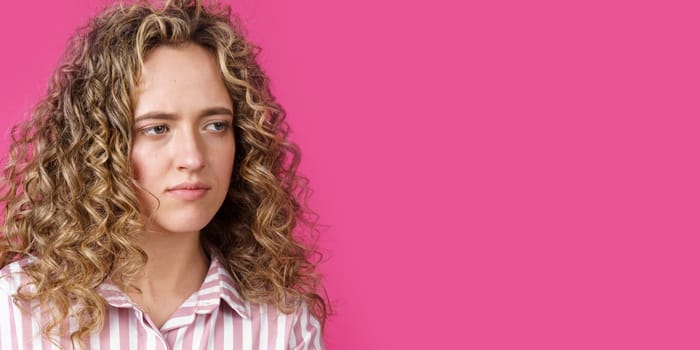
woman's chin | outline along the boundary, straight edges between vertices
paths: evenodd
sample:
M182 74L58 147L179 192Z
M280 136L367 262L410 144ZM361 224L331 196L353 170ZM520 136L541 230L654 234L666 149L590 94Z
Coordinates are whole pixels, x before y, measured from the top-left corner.
M150 232L156 232L174 234L179 234L198 233L209 223L210 219L205 220L200 218L193 218L189 219L185 218L180 218L180 219L164 221L157 220L152 220L146 224L146 230Z

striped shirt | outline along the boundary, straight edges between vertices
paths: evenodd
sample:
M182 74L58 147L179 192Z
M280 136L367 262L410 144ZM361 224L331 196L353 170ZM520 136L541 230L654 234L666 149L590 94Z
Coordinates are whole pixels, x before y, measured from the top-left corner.
M291 314L283 314L275 306L244 301L235 288L233 279L223 266L213 257L207 275L200 289L187 299L160 328L156 327L147 314L140 309L118 288L107 280L98 287L98 292L108 304L102 330L94 333L84 342L85 348L103 350L132 349L200 349L204 350L225 349L323 349L324 345L319 321L310 314L306 306ZM21 272L26 259L6 265L0 272L0 350L43 349L60 349L40 333L44 320L36 308L30 314L24 313L13 301L12 296L22 284L28 281L28 277ZM63 349L71 349L70 336L62 336L57 340ZM76 330L76 321L69 319L67 323L71 331Z

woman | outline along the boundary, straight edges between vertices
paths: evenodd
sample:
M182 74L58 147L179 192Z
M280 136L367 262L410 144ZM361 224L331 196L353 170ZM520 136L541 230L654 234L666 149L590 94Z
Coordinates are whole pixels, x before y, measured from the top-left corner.
M242 35L226 8L206 8L197 1L169 1L160 9L143 3L106 10L75 36L51 82L46 98L37 107L30 122L15 128L0 199L5 203L5 218L0 249L0 349L22 349L40 345L110 349L242 349L323 348L322 332L327 305L319 293L319 280L314 271L315 252L294 235L304 227L313 232L313 218L304 207L305 183L296 173L299 151L288 140L283 111L270 93L268 81L255 60L255 50Z

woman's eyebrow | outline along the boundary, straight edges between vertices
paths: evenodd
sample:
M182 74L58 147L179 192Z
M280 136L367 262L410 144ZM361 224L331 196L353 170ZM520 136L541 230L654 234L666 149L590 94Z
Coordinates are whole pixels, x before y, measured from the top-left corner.
M141 115L135 118L135 121L150 120L173 120L177 119L177 115L174 113L170 113L158 111L152 111ZM228 115L233 117L233 113L231 109L224 107L213 107L202 110L199 114L199 118L215 115Z
M233 117L233 113L231 109L224 107L214 107L212 108L208 108L204 110L200 113L200 118L215 115L228 115Z
M136 123L137 122L143 120L173 120L177 119L175 114L156 111L152 111L141 115L135 118Z

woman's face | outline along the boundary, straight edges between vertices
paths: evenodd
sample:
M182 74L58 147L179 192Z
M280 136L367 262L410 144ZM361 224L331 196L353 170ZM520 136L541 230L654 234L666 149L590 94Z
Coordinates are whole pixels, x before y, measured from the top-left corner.
M135 95L133 146L131 160L135 169L136 181L142 188L137 191L148 230L162 232L198 232L211 220L222 204L228 191L234 160L235 145L232 126L233 120L232 101L225 86L215 58L210 52L194 44L188 44L181 46L162 46L152 50L145 60L141 79L138 84Z

